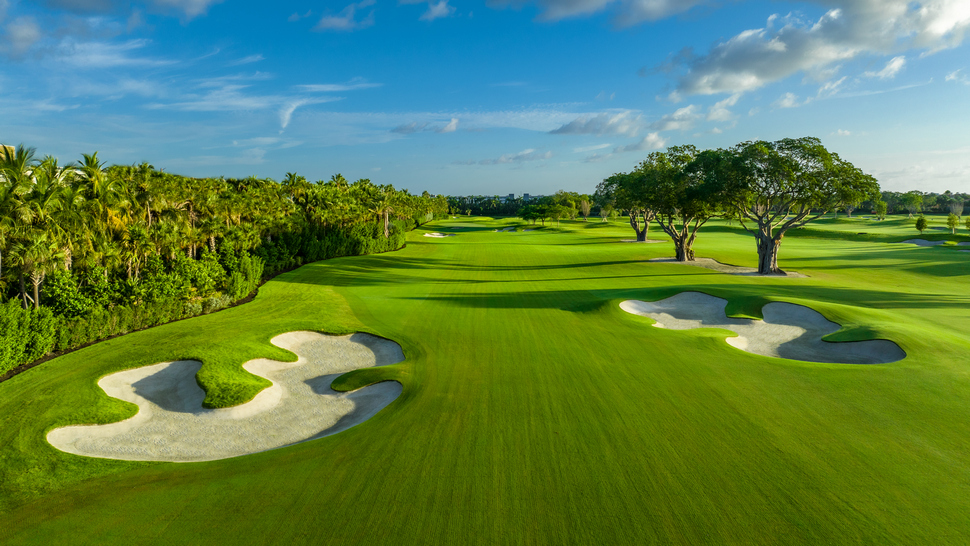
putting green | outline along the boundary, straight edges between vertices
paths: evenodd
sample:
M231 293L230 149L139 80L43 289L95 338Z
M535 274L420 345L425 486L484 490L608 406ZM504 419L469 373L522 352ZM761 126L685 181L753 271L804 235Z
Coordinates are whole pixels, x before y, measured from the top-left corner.
M379 544L434 543L529 544L596 543L962 543L970 540L970 310L968 255L942 247L924 248L858 239L857 232L885 229L854 220L845 233L823 224L826 239L786 236L779 259L781 267L810 275L804 279L746 277L646 261L672 255L672 244L631 245L619 242L633 231L622 223L574 222L506 237L491 232L516 221L480 220L483 228L440 239L422 237L444 226L434 224L410 234L408 247L400 252L315 263L275 278L250 304L104 342L43 364L0 385L0 543L256 543L279 542ZM230 400L242 363L257 357L293 361L296 356L268 343L275 335L297 330L372 334L399 341L408 359L400 364L357 370L337 379L334 388L348 390L387 379L403 385L401 396L367 422L338 434L267 452L203 463L156 463L87 458L58 451L44 440L49 431L65 425L115 421L132 416L136 407L108 397L96 386L99 378L124 369L163 361L196 360L225 386L220 399ZM725 344L726 330L665 331L618 308L623 300L658 301L687 290L728 299L728 316L756 318L771 300L806 305L842 326L829 340L891 339L908 355L899 362L866 366L799 362L745 353ZM697 255L740 266L755 266L754 242L731 225L713 224L698 240Z

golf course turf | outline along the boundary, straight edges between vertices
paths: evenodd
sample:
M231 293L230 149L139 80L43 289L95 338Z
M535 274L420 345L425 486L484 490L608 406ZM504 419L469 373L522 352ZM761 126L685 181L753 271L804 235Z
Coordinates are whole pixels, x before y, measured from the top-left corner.
M742 276L648 260L672 255L673 244L623 244L632 232L624 223L568 221L527 232L520 221L464 217L437 221L408 234L408 247L398 252L313 263L270 280L251 304L123 336L54 359L0 384L0 543L336 544L967 543L970 535L970 255L956 251L966 236L924 232L923 238L952 242L931 248L897 243L916 236L909 220L828 219L784 238L778 265L808 275L804 279ZM404 386L399 398L366 422L335 435L251 455L200 463L134 462L84 457L60 452L44 440L49 431L65 425L114 422L134 415L137 406L105 396L97 380L117 371L168 361L199 360L214 406L246 402L257 384L241 365L257 357L293 362L297 356L269 342L276 335L295 331L372 334L400 343L407 360L397 364L356 370L336 379L332 388L345 391L392 379ZM886 365L822 364L766 357L737 350L724 342L727 329L664 330L618 307L625 300L655 301L691 290L726 299L728 317L759 318L764 305L776 301L805 305L843 327L825 341L893 340L907 357ZM701 230L696 255L739 267L756 265L755 242L735 225L715 223ZM459 237L431 238L424 233L460 233Z

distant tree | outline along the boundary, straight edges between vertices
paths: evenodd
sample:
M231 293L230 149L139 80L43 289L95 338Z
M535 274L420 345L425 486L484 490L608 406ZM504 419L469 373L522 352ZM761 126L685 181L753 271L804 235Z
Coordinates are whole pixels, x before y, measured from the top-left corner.
M588 221L588 217L590 212L591 206L589 201L584 199L585 200L580 201L580 211L584 220L584 221Z
M882 200L879 200L875 202L874 212L879 220L884 220L886 216L888 206L886 202Z
M851 218L851 215L854 210L858 207L858 202L853 202L855 203L847 203L844 208L847 214L847 217Z
M950 213L956 215L958 218L962 216L964 207L964 201L960 199L952 199L948 204L948 206Z
M570 216L569 215L570 210L575 210L559 204L548 206L547 211L547 216L551 219L555 220L558 228L561 218Z
M970 233L970 217L969 215L966 219L965 224L966 228Z
M634 229L638 243L647 240L650 222L656 217L656 212L650 207L649 182L642 172L635 171L628 173L617 173L602 181L597 187L596 193L600 202L607 203L616 209L621 209L627 211L629 218L630 226Z
M913 190L901 196L901 204L909 213L909 218L912 218L914 214L922 210L923 200L923 193L917 190Z
M950 213L947 218L947 227L951 229L951 234L955 234L955 230L959 225L959 219L957 215Z
M927 229L928 222L924 215L920 215L915 222L915 226L922 236L923 231Z
M608 204L601 206L599 214L601 217L603 222L607 222L613 210L612 206Z

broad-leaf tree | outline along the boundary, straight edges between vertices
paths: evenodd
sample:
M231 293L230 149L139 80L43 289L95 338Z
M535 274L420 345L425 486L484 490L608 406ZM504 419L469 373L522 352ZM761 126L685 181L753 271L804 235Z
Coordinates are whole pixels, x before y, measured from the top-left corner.
M816 137L806 137L797 139L785 139L774 142L758 141L741 143L733 149L725 197L731 211L740 221L745 230L755 236L759 258L758 270L760 274L783 273L777 264L778 251L785 233L790 229L802 226L837 208L869 198L878 198L879 186L876 179L826 149Z

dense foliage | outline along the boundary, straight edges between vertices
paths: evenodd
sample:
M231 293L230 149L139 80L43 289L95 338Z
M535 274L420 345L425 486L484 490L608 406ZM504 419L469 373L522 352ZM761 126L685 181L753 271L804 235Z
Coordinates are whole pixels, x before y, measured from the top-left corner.
M729 149L699 151L692 146L677 146L653 153L630 173L618 173L604 180L597 188L597 202L627 211L638 241L645 240L649 223L655 220L673 241L678 261L689 261L694 259L692 247L700 227L714 216L736 219L757 240L760 274L779 273L777 257L782 238L788 230L803 226L830 211L857 207L863 200L878 200L879 186L875 179L825 148L816 137L770 141L743 142Z
M107 167L96 154L84 155L81 163L62 166L52 156L37 160L33 148L0 149L0 301L5 301L0 316L5 331L0 373L57 349L66 349L115 334L220 309L252 293L263 276L321 259L394 250L403 247L405 230L448 209L445 197L418 196L364 179L350 183L338 174L326 182L309 183L305 178L289 172L281 183L268 179L189 178L162 172L147 164Z

